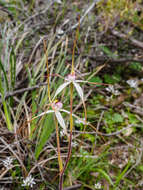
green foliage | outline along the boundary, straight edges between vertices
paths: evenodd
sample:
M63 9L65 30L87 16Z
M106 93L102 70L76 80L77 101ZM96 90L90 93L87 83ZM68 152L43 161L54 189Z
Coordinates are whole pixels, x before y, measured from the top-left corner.
M102 83L103 82L101 78L97 76L92 77L89 81L90 82L98 83ZM98 85L95 86L100 87L101 85L96 84Z
M112 180L110 176L102 169L98 168L96 168L95 171L101 174L109 183L109 184L113 186L114 185Z
M114 113L113 110L108 110L110 111L106 111L104 115L105 122L107 123L108 127L104 127L104 128L108 134L109 133L113 132L118 129L117 128L117 127L120 128L123 124L124 119L121 114L117 113Z
M83 149L80 149L80 157L73 157L70 162L68 168L68 172L73 179L74 177L74 180L78 180L83 181L83 186L87 184L88 184L88 187L93 188L94 188L94 184L99 182L99 184L102 179L106 179L112 187L113 183L112 180L107 171L106 170L107 163L106 160L106 156L108 153L108 151L105 151L101 154L96 157L92 156L89 152ZM97 176L95 180L95 177L91 175L93 174L92 173L98 172L98 178ZM69 185L67 184L69 183L68 178L65 181L65 185Z
M20 1L16 0L10 0L8 1L1 1L8 11L13 15L17 25L24 23L20 29L13 34L16 36L5 38L9 31L11 32L12 26L5 26L5 31L2 31L2 37L0 47L1 55L4 56L3 62L0 62L0 93L2 102L1 109L2 114L5 118L6 124L9 130L13 129L13 121L18 127L27 128L27 123L30 134L29 139L34 145L27 145L27 140L23 142L29 148L25 151L27 157L24 161L24 165L29 173L35 162L31 153L27 154L28 149L34 151L36 159L40 161L43 159L52 158L53 153L46 154L44 147L55 130L55 125L53 121L53 115L49 114L31 121L27 122L27 120L49 109L49 104L47 92L47 87L41 86L38 90L28 91L21 95L15 96L16 101L12 102L13 98L5 99L6 93L15 89L21 77L25 77L26 83L24 80L24 86L31 87L35 85L46 81L45 77L46 73L45 55L43 55L42 43L36 40L48 34L47 49L50 71L50 79L51 97L54 97L55 90L63 83L63 79L56 76L57 73L65 77L69 71L71 56L72 33L65 38L59 38L55 34L49 35L51 26L47 20L49 26L38 28L41 24L37 22L39 18L43 18L42 22L45 22L44 17L46 13L36 16L29 21L29 18L36 13L36 0L29 1L25 0ZM65 177L64 184L68 186L75 182L79 182L83 185L82 190L87 189L95 189L95 183L100 183L109 185L108 189L115 190L119 189L126 190L129 188L138 189L136 178L142 177L143 169L142 160L139 164L127 177L123 177L132 165L129 161L124 168L120 169L115 166L111 166L110 161L111 156L117 159L110 151L112 148L116 150L115 144L120 146L121 144L117 137L112 136L111 138L98 136L91 134L85 132L83 138L78 134L74 136L76 140L80 142L83 140L83 145L81 150L79 146L72 150L72 156ZM106 86L97 84L95 89L87 99L87 120L96 127L100 125L98 131L106 133L111 133L119 130L128 125L142 124L140 118L129 109L124 111L124 104L113 107L106 104ZM138 11L142 5L140 0L131 1L123 0L110 0L106 1L102 0L95 8L93 14L93 22L95 22L95 10L100 16L99 23L99 30L106 31L111 28L119 29L124 26L124 22L137 27L130 30L123 28L128 35L136 34L136 30L143 30L143 14L138 15ZM126 90L126 85L123 86L126 82L122 75L131 78L130 73L141 73L142 69L142 64L137 62L132 62L128 64L126 72L124 65L113 63L113 70L111 64L111 71L107 72L110 67L110 63L108 63L100 70L98 66L91 71L90 77L86 78L87 75L82 75L90 82L98 83L117 84L121 87L121 95L125 93L129 96L128 101L136 99L136 89L130 89ZM69 17L71 8L73 12L72 15L76 17L78 12L82 12L81 9L83 2L74 3L71 7L66 6L68 1L63 0L59 10L59 5L55 3L52 10L48 11L47 19L54 20L52 30L61 26L66 30L70 22L64 20ZM83 27L79 34L77 48L78 54L86 52L86 56L89 52L94 52L93 47L95 47L95 37L92 26L86 37L88 43L84 44L82 40L84 38L83 31L88 27ZM130 47L125 45L124 40L120 40L118 50L114 49L110 43L106 45L106 37L103 45L99 47L109 59L118 59L120 54L120 43L123 44L123 48L125 56ZM13 189L25 189L20 186L18 181L22 182L22 175L21 167L16 161L16 166L6 173L13 178ZM43 189L57 189L54 185L58 182L54 181L52 187L51 180L46 178L46 183L41 182L41 177L37 168L31 171L37 177L36 188ZM56 159L44 164L42 174L45 178L45 169L48 170L48 176L56 176L58 172L56 168L58 164ZM17 61L22 60L28 60L33 47L34 55L30 64L24 64L21 76L16 77L16 72ZM85 68L90 68L91 64L90 59L87 59L82 69L78 71L78 65L82 66L82 55L76 59L76 73L80 75L84 71L90 72ZM69 100L69 88L58 95L58 99L62 100L66 108L70 111ZM73 107L80 103L75 91L73 97L74 98ZM76 130L81 131L84 129L84 124L75 124ZM132 144L132 135L127 137L123 136L122 141L128 144L129 137ZM138 141L141 135L141 130L133 137ZM82 110L80 106L77 111L77 115L83 116ZM65 142L62 140L62 155L64 155ZM116 101L120 95L118 96L111 95L111 100ZM137 93L141 94L142 88L140 84ZM86 96L88 89L85 83L84 90ZM16 39L12 48L11 44L12 38ZM35 28L28 28L30 21ZM88 16L82 22L88 24ZM90 126L86 131L91 132ZM132 146L137 149L135 142ZM63 114L66 120L69 117ZM139 131L134 126L134 131ZM25 13L23 7L27 9ZM23 88L23 83L19 88ZM18 135L20 142L24 139L20 139ZM44 1L40 4L43 6ZM4 54L3 51L3 43L4 45ZM38 12L41 11L40 6ZM98 45L98 37L97 39L97 47ZM27 72L25 76L25 68ZM51 149L51 153L55 149ZM135 180L131 177L135 176ZM39 45L36 48L35 44ZM102 186L103 190L106 187ZM53 11L53 17L51 17ZM121 21L123 25L120 25Z
M35 156L37 160L44 146L52 133L54 131L55 127L54 127L52 114L48 115L50 114L46 115L44 119L43 119L41 123L42 129L42 130L41 134L39 134L39 138L38 143L35 150ZM40 132L39 130L38 134L39 132Z
M108 75L110 74L106 74L105 73L104 78L105 83L112 84L114 84L120 81L121 80L121 76L118 74Z
M128 112L127 115L128 115L129 123L132 124L137 124L139 121L135 116L133 113Z
M129 68L137 71L141 71L142 70L142 66L141 63L135 62L131 62L129 66Z
M137 26L141 29L143 29L142 22L143 18L143 14L139 15L138 16L138 11L137 7L143 6L142 5L140 0L131 1L123 0L110 0L106 1L102 1L98 3L98 12L102 14L102 18L104 21L104 25L102 25L100 29L101 29L102 31L103 27L108 27L113 26L114 22L115 24L116 22L117 17L119 21L118 22L124 21L128 21L133 23L133 24Z
M116 190L117 187L121 180L122 179L129 168L131 164L129 161L128 163L121 173L118 175L114 186L115 187L114 190Z
M143 173L143 165L139 165L137 168L137 170Z
M103 51L109 58L114 58L112 59L117 58L116 53L111 52L111 51L108 47L104 46L100 46L100 47Z
M0 92L3 106L6 120L7 127L11 132L13 129L11 119L9 110L7 104L6 100L5 99L5 94L8 87L8 81L6 72L0 60ZM4 81L3 79L4 77Z

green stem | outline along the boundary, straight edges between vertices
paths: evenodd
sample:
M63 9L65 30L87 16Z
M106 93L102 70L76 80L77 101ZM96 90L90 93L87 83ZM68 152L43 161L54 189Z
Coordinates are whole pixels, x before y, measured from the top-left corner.
M68 148L68 152L65 164L63 169L61 173L60 174L59 190L62 190L63 189L62 185L63 187L63 176L66 169L71 156L72 146L72 136L73 122L72 112L73 112L72 108L73 102L73 85L71 82L70 87L70 132L69 141Z
M63 165L61 157L60 145L59 136L58 122L55 116L56 131L57 144L58 158L59 167L60 173L61 173L63 169Z
M74 74L75 73L74 68L74 60L75 50L76 44L78 37L80 25L80 17L79 19L79 23L78 27L76 31L76 35L74 40L74 44L72 54L72 63L71 74Z
M47 73L47 78L48 92L49 102L51 103L50 89L50 74L49 70L48 57L47 49L46 45L46 41L44 40L43 39L44 48L46 59Z

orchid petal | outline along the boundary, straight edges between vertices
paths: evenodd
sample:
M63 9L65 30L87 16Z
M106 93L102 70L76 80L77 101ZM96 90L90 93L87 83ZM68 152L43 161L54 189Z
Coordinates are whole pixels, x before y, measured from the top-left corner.
M83 102L84 100L84 98L83 91L79 84L75 82L73 82L73 84L75 87L79 95L82 100Z
M83 122L83 124L89 125L89 122L88 122L74 114L71 115L78 120ZM59 110L70 115L70 111L68 111L64 109L61 109Z
M71 81L67 81L69 82L66 82L59 86L59 87L56 91L55 96L54 94L54 98L68 85L72 82Z
M59 111L55 111L55 114L57 119L59 123L63 129L65 133L66 135L67 133L67 131L65 123L63 118L60 112Z
M81 82L88 83L88 81L80 80L75 80L75 82Z
M47 110L49 111L43 112L42 113L38 115L33 118L32 119L32 120L42 116L46 114L53 113L55 111L51 110Z

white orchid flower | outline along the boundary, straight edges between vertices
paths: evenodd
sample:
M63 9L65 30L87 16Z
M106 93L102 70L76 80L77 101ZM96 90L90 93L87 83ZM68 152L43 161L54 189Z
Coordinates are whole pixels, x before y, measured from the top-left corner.
M81 82L88 82L86 81L80 80L76 80L76 78L75 74L70 74L65 78L65 82L61 85L59 87L56 91L55 96L54 94L54 98L66 87L70 84L72 83L76 89L78 94L83 102L84 100L84 94L82 89L78 83Z
M55 113L55 115L57 119L58 122L62 128L65 135L66 134L68 137L67 128L65 122L62 116L61 112L63 112L69 115L70 115L70 111L68 111L64 109L62 109L63 105L62 102L55 102L51 104L52 109L46 111L41 113L41 114L38 115L31 119L33 120L44 115L51 113ZM71 115L78 120L83 123L85 123L85 119L83 119L74 114ZM87 125L90 123L86 122Z
M51 105L52 109L50 110L46 110L48 111L43 112L37 116L36 115L33 119L32 117L32 120L42 116L46 114L53 113L55 113L56 119L57 117L58 122L63 129L65 134L67 134L67 131L65 123L63 118L60 112L60 111L63 106L62 102L53 102Z

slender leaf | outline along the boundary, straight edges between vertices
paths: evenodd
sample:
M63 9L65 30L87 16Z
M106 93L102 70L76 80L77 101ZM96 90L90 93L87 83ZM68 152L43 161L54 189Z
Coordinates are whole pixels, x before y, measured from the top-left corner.
M35 152L35 156L37 160L44 146L48 140L55 128L54 125L53 118L53 114L49 113L51 114L49 114L45 117L46 118L42 120L41 124L42 128L42 132L41 132L40 136L39 140L40 139L36 147Z
M103 170L99 168L97 168L94 170L102 174L112 186L114 185L112 180L108 174Z

